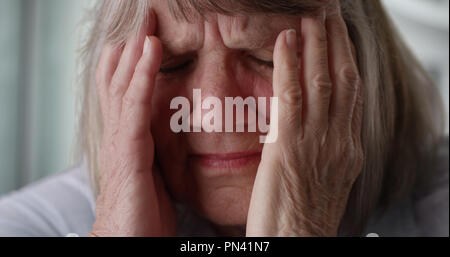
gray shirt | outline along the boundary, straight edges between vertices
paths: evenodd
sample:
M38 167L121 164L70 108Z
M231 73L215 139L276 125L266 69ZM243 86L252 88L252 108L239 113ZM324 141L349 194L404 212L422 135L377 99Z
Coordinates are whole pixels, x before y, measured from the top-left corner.
M64 236L74 233L85 237L90 231L95 219L95 198L89 182L86 165L83 163L78 166L61 173L38 182L5 196L0 199L0 236L47 236L52 237ZM449 154L447 141L440 151L437 175L428 186L428 189L419 194L413 193L381 216L372 218L365 233L375 233L381 237L392 236L449 236L449 199L448 166ZM206 221L184 206L177 205L178 231L178 236L215 236L214 231Z

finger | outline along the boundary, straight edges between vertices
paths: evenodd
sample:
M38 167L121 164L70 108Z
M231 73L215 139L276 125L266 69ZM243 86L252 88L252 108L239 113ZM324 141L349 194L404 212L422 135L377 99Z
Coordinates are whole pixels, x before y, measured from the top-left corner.
M302 125L302 91L299 80L298 40L296 30L286 30L279 34L274 51L274 66L273 85L274 97L278 97L279 102L278 105L278 124L280 128L298 132ZM281 136L286 135L293 135L290 133L277 133Z
M353 109L352 116L352 136L353 134L355 138L353 142L358 143L361 145L362 129L362 125L364 113L364 86L363 88L364 83L363 83L362 79L360 79L356 86L357 86L357 95L355 104ZM352 56L354 61L357 67L359 67L356 48L352 41L351 43L350 41ZM359 72L358 73L360 76Z
M155 25L154 19L155 20L153 11L151 11L149 15L149 22L142 25L140 31L136 34L130 37L127 41L116 71L113 76L109 90L109 102L110 104L109 109L110 113L109 118L113 124L119 123L122 105L122 99L129 86L138 62L142 55L143 51L143 46L146 36L154 33Z
M341 15L339 1L335 1L332 12L329 12L327 19L327 24L330 59L332 81L334 85L330 111L330 120L331 126L335 126L336 129L350 135L352 118L357 96L358 87L360 83L359 74L352 49L352 45L346 25Z
M359 144L357 145L361 145L362 127L364 107L364 91L361 83L357 90L357 95L356 100L352 114L351 132L352 134L353 142Z
M135 72L129 87L124 97L121 118L121 126L126 128L123 133L130 139L138 139L149 134L151 113L151 101L155 78L160 68L162 56L162 45L158 38L151 36L153 37L146 37L143 54L138 64L137 64Z
M101 55L97 68L96 73L96 80L97 90L102 111L104 117L106 117L106 112L108 108L108 96L107 92L113 75L117 67L120 58L121 52L121 48L113 46L109 44L106 44L103 49Z
M332 87L328 64L327 34L325 26L325 11L320 16L316 17L302 18L302 37L303 41L302 62L302 72L304 87L306 104L304 105L306 109L304 112L305 130L310 129L317 133L326 133L328 126L328 122L330 102L332 91Z

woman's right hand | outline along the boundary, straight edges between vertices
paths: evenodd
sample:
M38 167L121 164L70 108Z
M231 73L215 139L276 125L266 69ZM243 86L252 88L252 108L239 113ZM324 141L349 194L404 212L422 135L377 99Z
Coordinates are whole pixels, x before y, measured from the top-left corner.
M96 80L103 117L104 127L100 157L100 173L99 182L100 190L96 205L96 219L90 236L174 236L176 232L176 219L175 210L158 170L154 166L154 143L150 130L152 90L154 86L155 77L160 67L162 55L162 48L160 40L153 36L156 26L156 18L153 10L149 15L149 25L143 25L140 33L129 38L123 49L108 44L104 47L97 71Z

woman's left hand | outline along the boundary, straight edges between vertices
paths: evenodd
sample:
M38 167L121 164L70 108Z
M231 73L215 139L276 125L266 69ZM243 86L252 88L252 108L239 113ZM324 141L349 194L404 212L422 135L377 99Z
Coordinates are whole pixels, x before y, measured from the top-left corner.
M278 139L276 143L266 144L263 150L262 158L255 181L247 221L247 236L337 236L339 225L346 209L348 198L353 185L362 170L364 157L361 142L361 131L363 106L362 95L362 86L353 46L349 37L346 25L340 13L338 0L334 12L328 15L325 10L320 17L302 18L302 58L299 66L297 36L295 31L285 31L280 34L275 47L274 58L275 65L273 83L274 97L278 97L279 104L278 129Z

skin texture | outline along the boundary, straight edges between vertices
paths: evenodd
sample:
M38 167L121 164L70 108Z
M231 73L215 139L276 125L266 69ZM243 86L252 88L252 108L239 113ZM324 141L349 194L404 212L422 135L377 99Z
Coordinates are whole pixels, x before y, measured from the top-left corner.
M163 1L154 4L148 23L139 34L130 38L123 49L106 44L97 71L97 83L105 126L100 162L100 194L97 201L96 218L91 236L170 236L176 234L176 222L173 202L178 201L189 205L215 225L219 233L230 235L265 236L335 236L353 184L362 169L364 155L361 148L362 87L350 39L339 9L338 3L315 18L271 17L271 25L267 25L267 17L257 15L249 17L230 17L214 14L209 15L207 21L201 20L191 23L174 21ZM171 99L182 95L192 101L193 88L202 89L202 98L209 96L223 97L274 96L279 97L279 136L275 144L260 145L258 133L173 133L170 129L170 117L176 111L169 108ZM253 158L244 158L245 162L225 161L211 166L206 154L251 153ZM275 62L273 68L256 59Z

